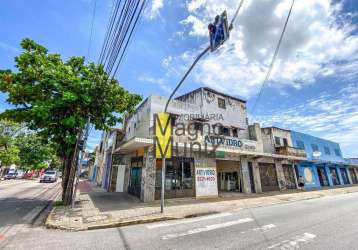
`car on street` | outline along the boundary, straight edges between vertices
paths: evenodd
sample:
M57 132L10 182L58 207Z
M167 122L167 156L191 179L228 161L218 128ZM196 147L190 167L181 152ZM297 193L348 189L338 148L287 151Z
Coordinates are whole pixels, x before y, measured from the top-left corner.
M18 170L16 173L16 177L17 179L21 179L24 178L25 173L21 170Z
M57 180L57 172L54 170L47 170L40 178L40 183L47 182L56 182Z
M9 180L16 179L16 173L12 172L11 173L7 173L4 177L5 180Z

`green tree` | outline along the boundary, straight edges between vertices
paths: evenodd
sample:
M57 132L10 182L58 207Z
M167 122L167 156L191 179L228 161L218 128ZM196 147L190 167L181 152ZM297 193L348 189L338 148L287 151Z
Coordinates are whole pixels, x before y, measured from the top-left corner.
M102 65L97 65L93 63L85 64L84 57L70 57L67 61L62 60L60 54L50 54L46 48L29 39L24 39L21 43L21 47L25 50L15 59L17 71L5 70L0 70L0 90L8 94L8 102L14 105L14 109L6 110L1 116L19 122L25 122L30 129L39 131L44 138L48 138L55 144L57 153L61 158L63 173L62 187L63 191L62 199L65 205L70 205L72 198L76 159L78 158L77 139L89 119L97 130L106 130L122 121L120 116L125 112L131 112L141 99L138 95L132 94L119 85L118 81L111 78L105 71Z
M51 161L54 157L55 153L54 149L51 144L35 133L29 133L18 136L15 141L15 144L19 150L19 156L18 165L27 170L32 170L41 168L47 165L46 163Z
M9 166L13 164L16 164L19 160L19 149L16 147L15 142L15 137L19 135L23 129L23 128L24 127L17 123L10 121L6 119L2 119L1 121L0 119L0 159L1 163L0 164L0 168Z

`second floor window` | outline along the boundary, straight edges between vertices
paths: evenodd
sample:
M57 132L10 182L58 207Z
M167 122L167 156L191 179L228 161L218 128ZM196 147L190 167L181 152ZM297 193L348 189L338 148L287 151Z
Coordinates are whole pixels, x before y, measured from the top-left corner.
M219 108L226 109L225 99L221 98L218 98L218 104Z
M337 156L341 156L340 150L338 149L333 150L335 151L335 155Z
M313 152L315 152L319 151L318 145L315 144L311 144L311 145Z
M275 145L281 146L281 142L280 137L276 137L275 135Z
M220 135L229 136L230 136L230 132L229 128L222 126L220 128Z
M296 142L297 148L301 149L305 149L305 146L303 141L297 140Z
M288 142L287 138L283 138L283 142L284 146L288 146Z
M326 155L330 155L331 153L329 148L328 147L324 147L324 150Z
M238 137L238 129L236 128L232 128L232 131L233 137Z

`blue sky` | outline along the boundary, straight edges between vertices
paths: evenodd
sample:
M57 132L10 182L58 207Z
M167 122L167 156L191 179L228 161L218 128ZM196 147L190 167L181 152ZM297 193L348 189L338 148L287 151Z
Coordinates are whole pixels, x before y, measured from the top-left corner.
M353 1L305 0L296 1L283 43L270 81L265 88L255 110L252 109L272 55L289 8L291 0L264 0L260 1L246 0L236 22L229 41L220 50L205 57L191 75L179 92L183 93L189 90L205 85L248 100L251 122L260 121L266 126L273 125L296 130L339 142L346 157L358 156L358 70L358 51L357 18L358 4ZM145 97L152 94L168 95L178 81L192 59L207 42L207 25L215 15L226 9L231 18L239 0L193 0L179 1L149 0L146 6L145 13L141 19L117 77L124 87ZM19 46L21 39L29 37L42 44L52 52L60 53L64 58L74 55L87 55L91 22L94 0L46 0L2 0L0 4L0 67L13 69L14 57L21 52ZM88 60L97 62L112 7L113 1L97 0L97 4L93 37ZM100 132L94 131L89 141L91 149L97 143ZM5 95L0 94L0 109L8 108Z

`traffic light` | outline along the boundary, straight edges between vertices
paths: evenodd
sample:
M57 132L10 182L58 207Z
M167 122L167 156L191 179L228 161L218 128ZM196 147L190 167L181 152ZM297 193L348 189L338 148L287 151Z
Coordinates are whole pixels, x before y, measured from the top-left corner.
M210 45L212 53L214 51L224 43L229 37L229 31L227 15L226 11L225 11L220 15L216 15L214 23L210 23L208 27L209 31Z

